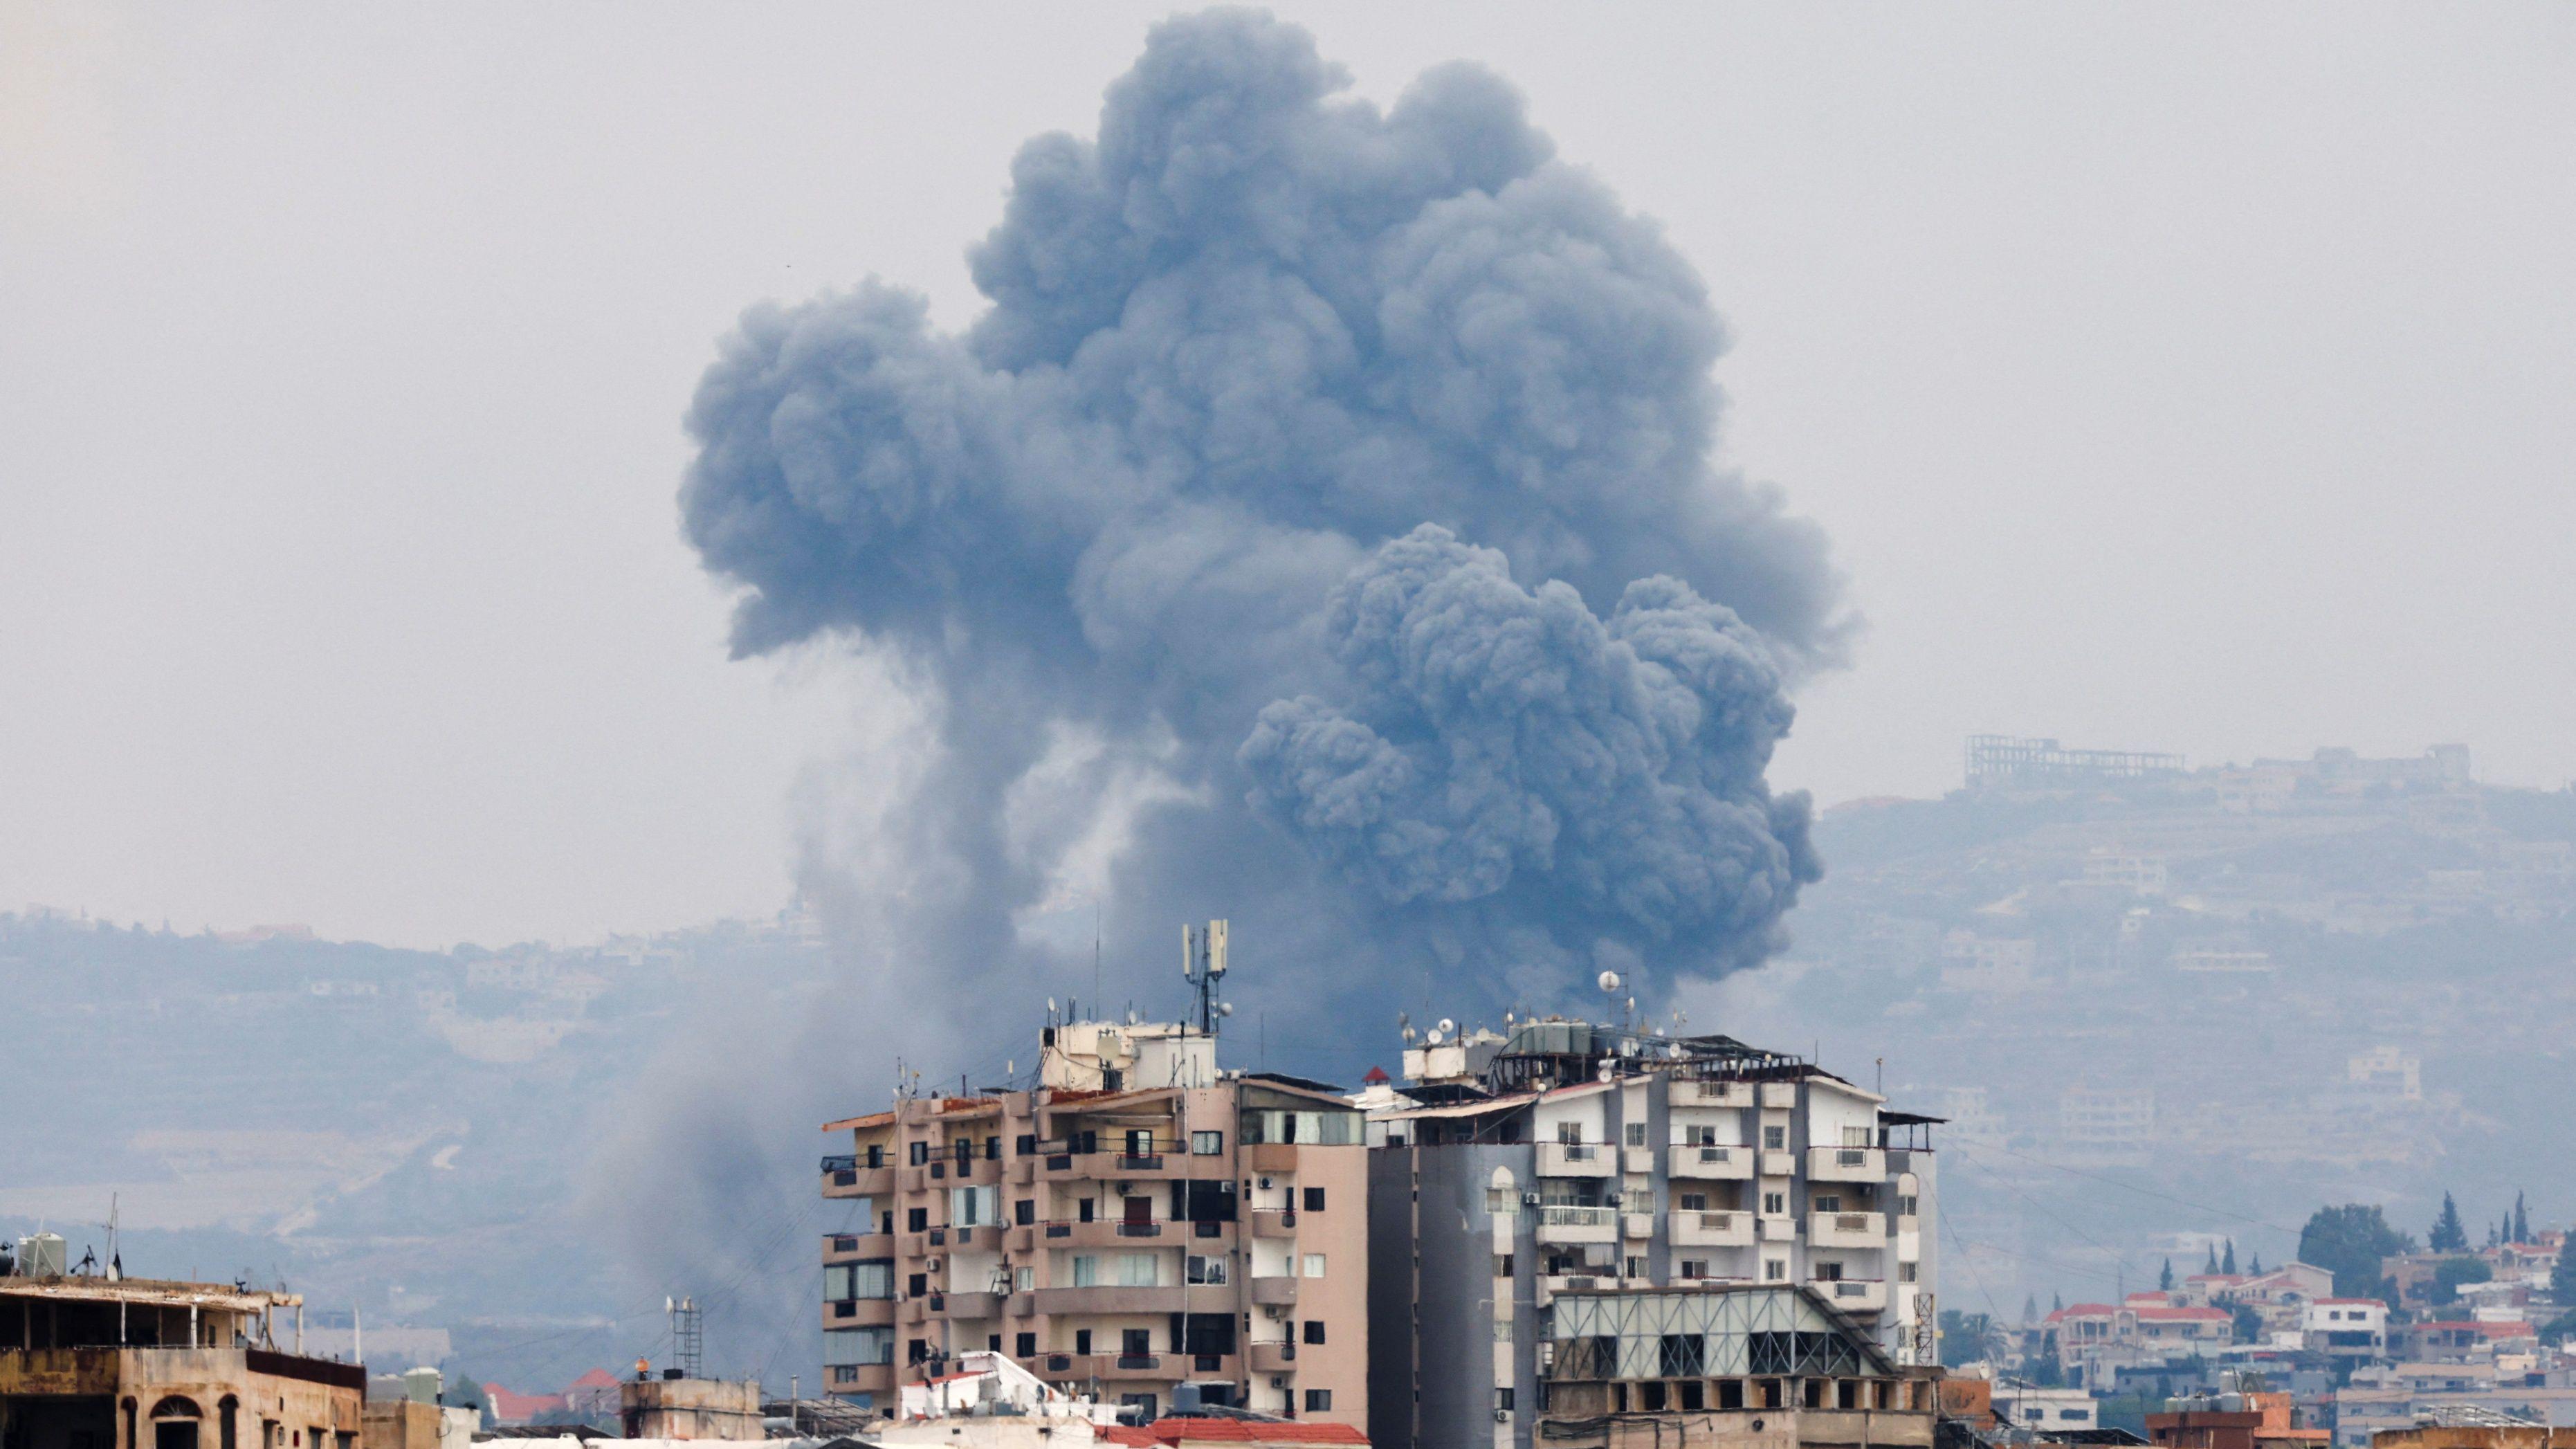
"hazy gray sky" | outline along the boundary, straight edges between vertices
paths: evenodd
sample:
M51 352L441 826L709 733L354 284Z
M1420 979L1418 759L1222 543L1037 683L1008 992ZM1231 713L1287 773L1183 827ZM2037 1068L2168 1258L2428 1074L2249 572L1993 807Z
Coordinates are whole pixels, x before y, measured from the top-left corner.
M726 606L675 535L681 408L741 307L879 276L925 290L948 326L974 313L962 248L994 223L1012 150L1040 130L1091 131L1101 90L1170 5L914 7L115 7L0 4L0 909L31 900L186 927L282 920L407 944L579 937L773 909L785 897L796 772L883 730L886 705L831 661L727 663ZM2576 7L1594 7L1286 5L1377 99L1443 59L1481 60L1526 90L1536 120L1694 258L1731 326L1729 452L1828 528L1870 627L1850 671L1814 686L1774 778L1833 800L1954 786L1961 735L1994 729L2223 760L2345 742L2378 753L2466 739L2490 779L2555 786L2576 773L2569 541L2576 525Z

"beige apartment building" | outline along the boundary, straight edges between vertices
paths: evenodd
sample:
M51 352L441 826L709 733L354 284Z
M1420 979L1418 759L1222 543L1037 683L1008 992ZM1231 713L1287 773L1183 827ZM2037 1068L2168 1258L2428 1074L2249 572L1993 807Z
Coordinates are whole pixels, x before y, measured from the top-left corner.
M824 1239L826 1390L865 1407L891 1407L899 1385L937 1379L967 1353L1002 1352L1053 1387L1154 1418L1180 1404L1221 1404L1360 1427L1367 1419L1367 1152L1362 1115L1329 1086L1292 1077L1220 1069L1215 1035L1200 1026L1049 1020L1030 1087L953 1096L900 1095L891 1109L826 1124L850 1149L822 1160L822 1193L850 1213L849 1229Z

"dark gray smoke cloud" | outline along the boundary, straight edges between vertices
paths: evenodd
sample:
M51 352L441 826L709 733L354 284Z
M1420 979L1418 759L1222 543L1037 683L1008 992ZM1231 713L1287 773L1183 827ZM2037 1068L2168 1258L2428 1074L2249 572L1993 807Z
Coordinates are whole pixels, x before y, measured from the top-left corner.
M1386 111L1354 99L1302 29L1232 10L1166 22L1107 94L1095 141L1051 134L1022 148L1002 221L970 256L990 308L961 335L932 327L922 298L886 284L747 314L702 383L687 421L701 448L681 495L687 534L712 572L743 587L734 645L750 655L821 640L860 651L923 712L924 735L859 831L818 823L801 866L806 894L829 913L843 977L788 1029L707 1031L704 1069L665 1072L691 1098L619 1135L602 1181L656 1180L621 1223L630 1261L662 1285L771 1272L740 1244L751 1179L809 1193L814 1114L881 1106L893 1054L981 1084L1029 1049L1042 996L1094 996L1092 951L1061 932L1069 864L1107 838L1117 847L1096 893L1110 947L1099 993L1170 1014L1172 924L1223 914L1234 921L1237 1056L1348 1079L1392 1051L1395 1004L1468 1014L1586 1004L1594 968L1618 966L1651 1001L1679 977L1744 967L1778 947L1780 918L1817 871L1804 796L1772 796L1763 771L1792 718L1786 686L1836 659L1848 625L1820 532L1712 459L1722 329L1692 268L1590 175L1558 160L1503 81L1467 65L1431 71ZM749 1110L709 1108L723 1081Z
M1096 141L1047 135L1023 147L1003 221L971 255L990 309L961 336L933 329L920 298L885 285L748 315L703 383L689 422L703 449L683 494L688 533L711 569L746 586L735 641L746 654L833 632L900 652L945 710L950 757L906 804L954 907L905 946L966 970L1027 957L1008 929L1046 877L1009 838L1007 797L1068 725L1097 740L1106 769L1148 769L1192 795L1148 812L1118 864L1113 908L1178 906L1220 847L1243 882L1208 887L1215 912L1276 907L1320 1001L1384 966L1447 966L1473 997L1526 996L1603 958L1643 969L1646 986L1760 960L1815 863L1803 796L1772 797L1762 773L1791 716L1784 685L1835 656L1845 627L1821 536L1767 492L1711 465L1721 328L1691 267L1590 175L1558 160L1504 82L1466 65L1426 74L1388 111L1354 100L1305 32L1257 13L1219 12L1167 22L1107 96Z

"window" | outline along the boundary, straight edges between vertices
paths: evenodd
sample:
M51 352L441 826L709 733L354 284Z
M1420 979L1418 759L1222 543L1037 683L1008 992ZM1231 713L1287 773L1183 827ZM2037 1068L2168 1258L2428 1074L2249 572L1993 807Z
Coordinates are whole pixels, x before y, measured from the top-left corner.
M1838 1214L1843 1210L1840 1196L1836 1194L1820 1194L1814 1196L1812 1202L1813 1211L1826 1214Z
M1839 1282L1843 1276L1844 1264L1835 1261L1813 1263L1812 1270L1814 1280L1821 1282Z
M1559 1143L1565 1145L1579 1145L1583 1142L1581 1123L1573 1121L1561 1121L1556 1124L1556 1138Z
M1686 1212L1701 1212L1707 1210L1708 1196L1703 1192L1691 1192L1680 1194L1680 1209Z
M1716 1146L1716 1131L1714 1125L1685 1125L1682 1141L1685 1145L1700 1146Z
M1328 1389L1309 1389L1304 1391L1304 1410L1309 1413L1323 1413L1330 1412L1332 1408L1332 1391Z
M1507 1305L1498 1305L1498 1310L1493 1320L1494 1338L1497 1343L1510 1343L1514 1338L1514 1320L1509 1311Z
M1303 1257L1304 1276L1308 1278L1319 1279L1325 1276L1326 1258L1324 1254L1308 1254Z
M1014 1220L1017 1225L1030 1225L1035 1223L1036 1217L1035 1211L1036 1205L1034 1200L1022 1199L1014 1203Z
M1786 1215L1786 1194L1778 1191L1768 1191L1763 1194L1762 1201L1763 1205L1762 1210L1765 1215L1775 1216Z
M1001 1138L997 1135L987 1136L984 1142L984 1155L987 1160L999 1160L1001 1156Z
M949 1226L966 1227L997 1224L999 1220L998 1185L955 1187L949 1190Z
M1309 1186L1302 1189L1303 1210L1310 1213L1318 1213L1325 1210L1326 1190L1318 1186Z
M1646 1146L1646 1124L1642 1122L1625 1123L1624 1138L1626 1146L1641 1148Z
M1507 1185L1495 1185L1486 1190L1486 1210L1492 1216L1511 1216L1516 1214L1521 1203L1517 1189Z
M1186 1283L1193 1285L1217 1285L1229 1282L1229 1265L1227 1257L1191 1255L1186 1260Z
M1098 1262L1096 1255L1078 1254L1071 1259L1073 1287L1098 1286L1097 1270Z
M1507 1253L1494 1256L1494 1276L1498 1279L1508 1279L1514 1276L1514 1256Z
M1786 1127L1782 1125L1766 1125L1763 1129L1763 1143L1766 1150L1786 1150Z
M1156 1255L1149 1253L1124 1253L1119 1255L1120 1286L1135 1287L1157 1287L1158 1280Z
M1015 1337L1014 1356L1021 1359L1029 1359L1036 1356L1036 1335L1032 1332L1020 1332Z
M1075 1330L1074 1341L1074 1352L1079 1355L1090 1355L1093 1351L1093 1339L1092 1330L1085 1328Z
M1025 1293L1034 1291L1034 1267L1022 1266L1015 1270L1014 1281L1015 1291Z
M1127 1129L1125 1136L1125 1155L1132 1157L1141 1157L1153 1155L1155 1151L1154 1138L1150 1128Z
M926 1273L912 1273L907 1280L907 1293L909 1297L918 1298L928 1295L928 1279Z
M927 1163L930 1153L928 1141L916 1140L909 1144L909 1161L911 1165L920 1166Z
M1121 1354L1125 1357L1142 1357L1151 1355L1150 1330L1143 1328L1128 1328L1121 1330Z
M1077 1207L1077 1219L1081 1222L1090 1222L1095 1220L1096 1202L1094 1198L1086 1197L1078 1200Z
M1192 1131L1190 1141L1191 1145L1190 1150L1193 1155L1221 1155L1223 1151L1223 1135L1221 1131Z
M1897 1197L1897 1212L1900 1217L1912 1217L1918 1214L1918 1200L1915 1195L1904 1194Z
M1703 1279L1711 1276L1708 1270L1708 1260L1697 1260L1683 1259L1680 1264L1679 1277L1686 1279Z
M890 1327L827 1330L824 1334L824 1363L836 1366L878 1366L892 1364L894 1348L894 1330Z
M1846 1148L1866 1148L1870 1146L1870 1129L1865 1125L1847 1125L1841 1128L1841 1145Z
M1763 1263L1763 1279L1767 1282L1785 1282L1788 1276L1786 1259L1766 1259Z
M1015 1139L1014 1150L1016 1155L1023 1156L1036 1155L1038 1138L1033 1134L1021 1134Z
M1635 1279L1642 1279L1647 1276L1646 1259L1641 1256L1630 1256L1625 1259L1624 1276Z
M919 1364L928 1358L928 1345L925 1339L914 1338L907 1342L907 1362Z
M998 1333L988 1335L988 1352L1000 1353L1002 1345L1002 1340L1000 1335Z
M890 1299L893 1295L893 1264L891 1259L861 1260L845 1265L834 1265L826 1268L826 1297L835 1300L870 1299Z
M1917 1282L1918 1264L1914 1262L1900 1262L1899 1267L1898 1281L1902 1283L1912 1283Z
M885 1165L884 1156L886 1148L883 1144L870 1145L866 1150L866 1165L870 1168L879 1168Z
M920 1232L927 1230L927 1208L915 1207L907 1210L907 1231Z
M1498 1412L1509 1413L1515 1409L1513 1386L1499 1386L1496 1390L1496 1398L1495 1405Z
M1302 1342L1311 1345L1320 1345L1326 1342L1326 1324L1320 1320L1306 1320L1302 1326Z

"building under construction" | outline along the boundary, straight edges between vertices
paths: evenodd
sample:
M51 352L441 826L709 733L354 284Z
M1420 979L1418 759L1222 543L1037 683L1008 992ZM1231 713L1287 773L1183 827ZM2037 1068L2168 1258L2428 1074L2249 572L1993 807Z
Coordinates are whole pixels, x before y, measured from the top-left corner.
M2056 739L2035 739L1996 735L1972 735L1967 739L1965 779L1968 788L2053 789L2091 787L2180 776L2187 769L2184 755L2127 751L2066 749Z

